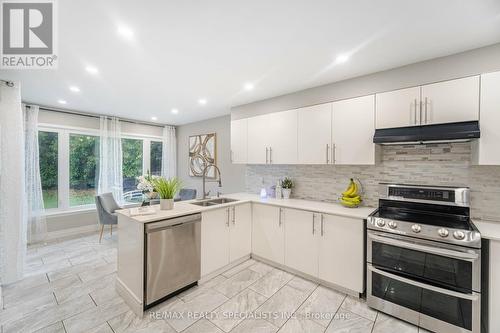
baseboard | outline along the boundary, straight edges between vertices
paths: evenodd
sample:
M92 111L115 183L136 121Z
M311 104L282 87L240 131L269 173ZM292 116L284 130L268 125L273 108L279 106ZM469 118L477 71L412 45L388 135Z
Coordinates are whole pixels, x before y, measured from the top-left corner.
M97 232L99 231L99 226L96 224L90 224L92 225L87 225L80 227L71 228L59 230L57 231L47 232L43 240L39 240L38 242L52 241L57 239L70 237L75 236ZM36 241L31 244L37 243Z
M138 317L142 318L144 314L144 306L143 302L139 300L123 282L116 276L116 282L115 287L118 294L123 298L125 302Z
M319 284L331 289L350 295L357 298L360 298L361 293L337 285L307 274L289 267L282 264L277 263L254 254L252 254L251 257L256 260L277 268L290 273Z

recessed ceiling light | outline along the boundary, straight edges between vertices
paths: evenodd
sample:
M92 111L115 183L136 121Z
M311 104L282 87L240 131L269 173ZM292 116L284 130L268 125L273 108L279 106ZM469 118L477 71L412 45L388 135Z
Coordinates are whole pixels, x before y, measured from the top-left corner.
M122 25L120 25L117 30L117 33L121 36L126 39L131 40L134 38L134 34L133 30L126 26Z
M93 74L94 74L94 75L99 73L99 71L96 67L88 65L88 66L85 67L85 69L88 73Z
M341 54L336 57L335 62L338 64L344 63L348 61L350 57L349 54Z
M180 113L179 112L179 110L175 108L174 107L171 111L171 113L176 114Z
M70 91L75 92L80 92L80 88L76 86L70 86L69 89Z
M207 104L207 100L205 99L199 99L198 103L201 105L203 105Z
M254 89L254 85L251 83L247 83L244 85L244 89L248 91L250 91Z
M151 119L153 121L157 121L158 118L156 116L152 116Z
M63 105L67 104L67 101L65 100L59 99L58 102L59 104L63 104Z

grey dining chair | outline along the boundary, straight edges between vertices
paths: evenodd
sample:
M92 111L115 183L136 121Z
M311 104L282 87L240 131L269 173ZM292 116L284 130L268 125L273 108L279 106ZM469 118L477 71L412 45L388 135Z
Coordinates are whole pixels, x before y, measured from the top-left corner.
M113 225L117 225L117 216L115 212L116 210L123 209L116 202L112 194L113 193L103 193L95 197L96 206L98 215L98 219L100 226L101 224L101 229L99 239L99 243L101 243L104 227L106 225L110 225L110 233L112 236L112 231Z
M180 190L179 193L178 197L175 198L174 201L182 201L195 199L197 194L197 190L195 189L190 189L184 188Z

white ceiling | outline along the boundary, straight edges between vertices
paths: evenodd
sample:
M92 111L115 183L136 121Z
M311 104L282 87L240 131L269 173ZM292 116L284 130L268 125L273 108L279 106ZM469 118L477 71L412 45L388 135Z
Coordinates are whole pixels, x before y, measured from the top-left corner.
M500 42L500 0L428 0L412 1L390 0L357 0L353 1L313 0L194 1L150 0L73 0L59 2L59 70L2 70L0 78L21 81L23 100L44 105L119 116L148 121L155 115L160 123L181 124L230 113L230 107L327 83ZM117 33L118 25L125 25L134 31L133 41L122 39ZM334 60L340 54L351 54L348 63L334 65ZM99 75L93 76L83 70L88 64L99 68ZM255 85L254 91L244 91L243 85L249 82ZM82 89L79 93L68 91L71 84ZM205 107L198 104L200 97L207 100ZM66 106L58 104L59 98L68 101ZM170 112L173 107L180 111L176 116Z

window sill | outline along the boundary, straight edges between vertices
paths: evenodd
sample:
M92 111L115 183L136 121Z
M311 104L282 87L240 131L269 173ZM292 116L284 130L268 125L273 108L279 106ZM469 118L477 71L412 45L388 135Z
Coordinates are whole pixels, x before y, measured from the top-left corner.
M48 210L42 215L46 217L66 216L82 214L82 213L95 212L96 208L94 204L93 206L84 206L66 209L67 210L56 209ZM135 203L127 203L123 205L123 208L130 208L139 206L141 204Z

